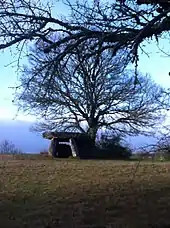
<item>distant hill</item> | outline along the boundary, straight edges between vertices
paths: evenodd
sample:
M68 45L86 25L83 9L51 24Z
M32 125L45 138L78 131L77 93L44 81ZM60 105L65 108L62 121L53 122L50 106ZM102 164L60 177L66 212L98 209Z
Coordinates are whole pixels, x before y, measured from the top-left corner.
M8 120L0 119L0 141L5 140L5 139L11 141L15 144L17 148L20 148L23 152L28 153L38 153L42 150L44 149L48 149L49 144L49 140L46 140L42 138L41 134L30 132L30 127L32 126L32 122L17 120ZM132 149L143 145L150 144L151 144L157 141L151 137L139 136L137 137L129 137L127 138L127 142L131 145Z

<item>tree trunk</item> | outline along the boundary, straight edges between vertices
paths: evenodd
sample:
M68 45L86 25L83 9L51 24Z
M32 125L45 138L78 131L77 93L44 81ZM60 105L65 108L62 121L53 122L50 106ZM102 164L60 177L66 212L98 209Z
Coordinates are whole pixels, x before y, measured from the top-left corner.
M96 126L91 126L93 127L89 127L88 132L87 132L89 137L90 137L93 142L94 147L95 146L95 142L97 133L98 130Z

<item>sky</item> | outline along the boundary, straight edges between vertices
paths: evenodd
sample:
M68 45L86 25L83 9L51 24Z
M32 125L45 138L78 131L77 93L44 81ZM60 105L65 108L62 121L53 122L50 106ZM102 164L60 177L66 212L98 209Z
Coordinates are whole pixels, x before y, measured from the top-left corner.
M3 53L0 53L0 79L1 77L0 86L0 119L10 119L10 120L14 119L30 121L34 121L37 119L33 116L26 116L21 112L16 116L17 112L17 108L12 104L13 96L13 90L8 87L14 86L17 81L17 75L16 68L7 65L14 61L15 57L11 55L10 51L6 49ZM170 71L170 57L165 57L165 55L159 51L156 44L154 40L148 45L145 41L146 46L145 49L149 55L149 59L146 54L140 54L139 67L138 69L143 73L149 73L154 80L158 83L167 88L170 87L170 77L168 74ZM160 40L160 48L170 47L170 45L167 40ZM58 14L63 13L65 9L61 5L57 5L57 9Z
M12 119L18 120L22 120L32 122L32 121L36 121L36 117L35 116L25 115L25 114L21 112L17 113L17 107L13 105L12 101L14 97L13 94L14 90L13 90L8 87L12 87L15 86L18 80L17 79L17 69L18 68L14 67L15 63L11 65L10 63L16 61L16 57L14 53L12 55L10 50L14 51L13 47L11 50L5 49L3 52L0 52L0 95L1 93L0 100L0 120L4 119L7 120L14 120ZM57 12L57 16L66 15L68 11L67 11L65 6L60 2L59 1L51 0L51 3L54 4L53 17ZM44 0L43 2L44 4L49 0Z
M22 113L19 113L17 117L18 118L16 118L17 111L17 107L13 105L12 101L14 97L13 94L14 90L8 87L12 87L16 85L17 79L17 74L15 70L15 69L10 66L6 67L6 65L10 63L10 60L12 60L12 58L9 52L7 51L6 50L4 54L0 54L0 79L1 77L0 84L0 95L1 93L0 100L0 119L11 119L11 120L15 118L17 119L22 120L34 121L35 119L35 117L31 116L26 116Z

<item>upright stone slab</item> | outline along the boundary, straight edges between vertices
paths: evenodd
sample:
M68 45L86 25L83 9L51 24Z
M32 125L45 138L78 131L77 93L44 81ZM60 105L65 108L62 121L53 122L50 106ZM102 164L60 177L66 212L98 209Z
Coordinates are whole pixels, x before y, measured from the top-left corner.
M72 156L75 157L79 156L79 153L77 145L74 139L72 138L69 140L72 153Z
M52 148L51 144L52 140L51 139L48 151L48 155L51 156L52 156L52 150L51 152Z
M57 157L58 156L57 147L58 143L59 145L57 138L55 137L54 136L51 140L51 141L48 153L50 156Z

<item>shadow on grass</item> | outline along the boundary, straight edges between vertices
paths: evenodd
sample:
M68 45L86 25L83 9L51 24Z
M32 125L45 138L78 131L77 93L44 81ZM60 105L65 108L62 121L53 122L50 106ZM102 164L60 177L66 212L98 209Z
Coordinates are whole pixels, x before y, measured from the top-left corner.
M168 223L170 228L170 218L169 214L170 208L170 187L165 186L155 189L148 189L139 188L137 189L135 185L130 185L125 188L121 187L118 191L111 188L101 190L85 189L74 193L74 189L71 194L67 193L63 188L59 189L55 192L45 192L45 189L39 190L32 192L32 196L22 192L17 192L12 195L8 195L8 193L2 193L0 196L0 214L1 228L21 228L25 227L30 228L57 228L55 227L64 228L80 228L84 227L91 228L91 227L100 228L119 227L128 227L132 228L141 227L165 227Z

